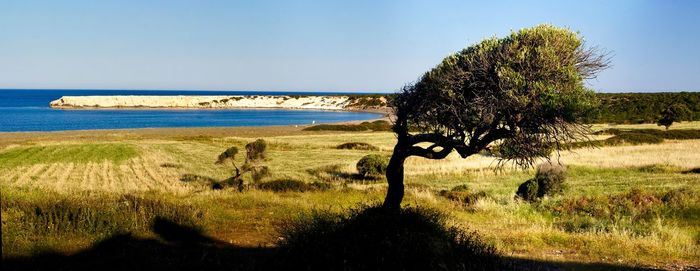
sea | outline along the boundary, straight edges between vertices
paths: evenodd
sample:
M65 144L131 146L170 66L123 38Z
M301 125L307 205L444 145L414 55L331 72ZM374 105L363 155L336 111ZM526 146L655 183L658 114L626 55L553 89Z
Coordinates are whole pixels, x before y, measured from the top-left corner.
M49 102L64 96L119 95L340 95L353 93L329 92L282 92L248 91L200 91L146 90L101 90L5 89L0 89L0 132L58 131L72 130L119 129L177 127L224 127L247 126L301 125L375 119L381 116L375 113L310 110L268 109L54 109L49 107Z

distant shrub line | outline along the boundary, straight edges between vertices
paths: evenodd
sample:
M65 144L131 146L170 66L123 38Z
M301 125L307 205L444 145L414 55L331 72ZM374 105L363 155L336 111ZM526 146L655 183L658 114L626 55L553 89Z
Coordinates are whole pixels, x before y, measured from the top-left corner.
M596 114L585 120L589 123L624 123L628 124L647 123L655 123L660 117L660 113L671 104L681 104L685 106L689 109L690 113L684 120L695 121L700 119L700 92L668 92L664 93L598 93L597 97L600 103Z
M323 124L307 127L302 130L306 131L391 131L392 124L387 121L383 120L377 120L372 122L363 122L359 124Z

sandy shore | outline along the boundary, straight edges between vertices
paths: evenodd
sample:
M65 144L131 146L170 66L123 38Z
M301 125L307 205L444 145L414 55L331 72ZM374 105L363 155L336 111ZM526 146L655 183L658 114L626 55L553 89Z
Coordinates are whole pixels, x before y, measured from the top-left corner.
M169 108L196 109L261 108L300 109L327 110L362 110L363 108L357 103L357 99L347 96L271 96L255 95L251 96L64 96L49 103L52 108Z

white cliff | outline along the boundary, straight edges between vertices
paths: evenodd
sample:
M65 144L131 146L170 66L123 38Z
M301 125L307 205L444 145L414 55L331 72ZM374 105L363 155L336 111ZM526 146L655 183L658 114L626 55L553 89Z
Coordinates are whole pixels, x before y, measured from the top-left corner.
M254 95L252 96L65 96L50 103L52 108L189 108L193 109L216 108L268 108L301 109L340 110L355 109L359 108L358 99L347 96L267 96ZM379 99L385 104L386 98L371 98L372 99Z

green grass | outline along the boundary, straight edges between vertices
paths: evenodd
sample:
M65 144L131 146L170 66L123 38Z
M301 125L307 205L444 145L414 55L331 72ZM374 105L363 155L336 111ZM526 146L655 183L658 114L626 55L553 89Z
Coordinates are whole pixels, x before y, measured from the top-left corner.
M109 161L115 163L119 163L131 158L138 156L139 152L135 146L129 144L117 143L104 143L100 144L82 144L60 145L28 146L16 147L0 152L0 165L5 166L29 165L47 163L69 163L67 162L80 163Z

